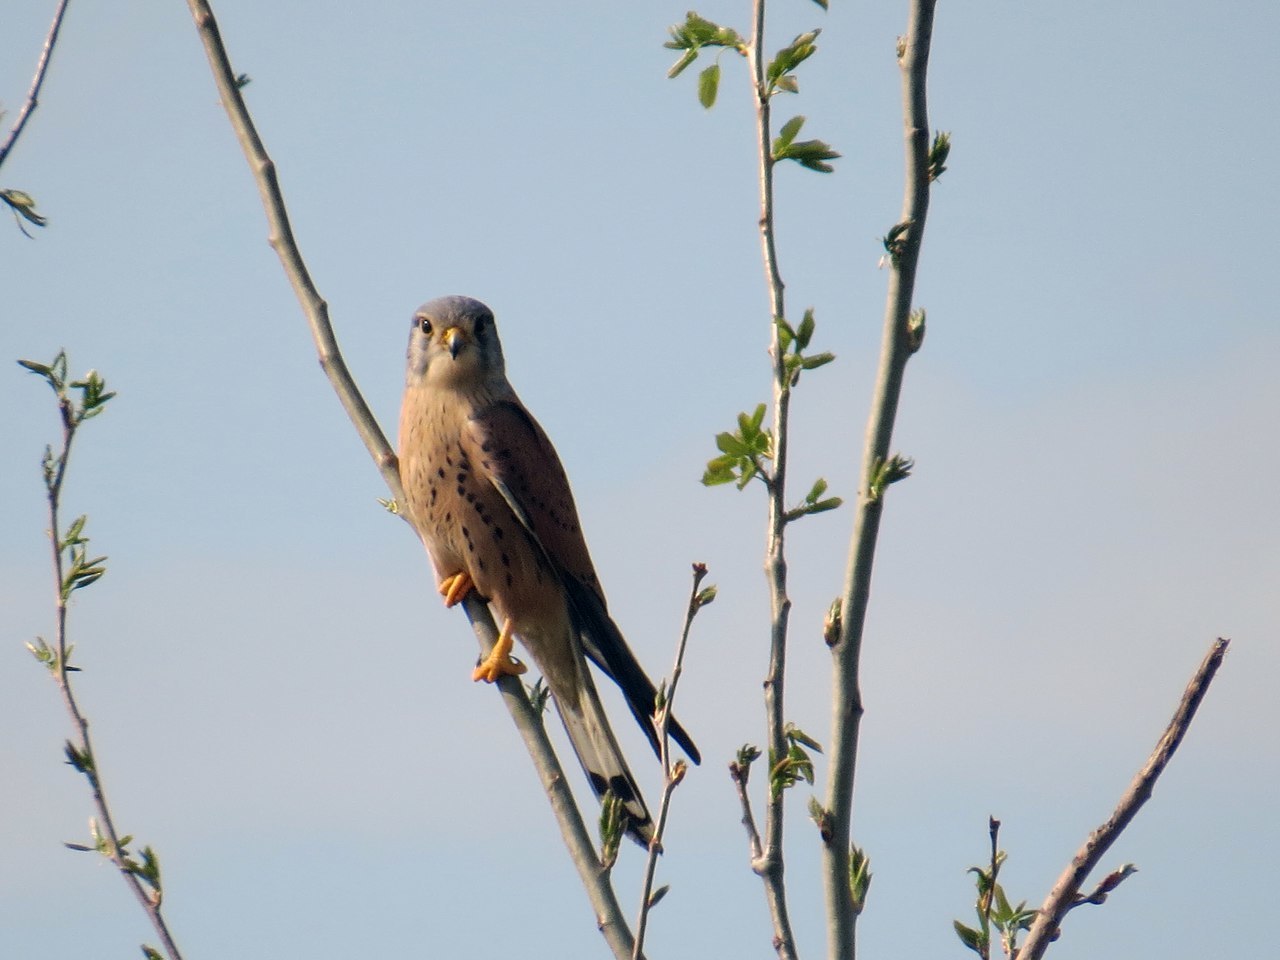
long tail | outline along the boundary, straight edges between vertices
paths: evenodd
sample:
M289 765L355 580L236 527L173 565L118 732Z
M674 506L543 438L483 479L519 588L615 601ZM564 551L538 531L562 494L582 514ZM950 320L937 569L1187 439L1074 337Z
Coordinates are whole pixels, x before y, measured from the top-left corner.
M594 792L601 800L608 791L621 800L628 819L627 834L642 845L647 846L653 835L653 823L638 786L628 766L609 724L589 671L580 659L580 680L576 702L556 700L557 709L572 745Z
M575 581L569 581L570 595L584 653L622 689L628 706L657 756L661 757L661 746L652 719L655 706L656 690L598 596ZM669 722L669 733L696 765L701 762L700 752L679 721L672 717Z

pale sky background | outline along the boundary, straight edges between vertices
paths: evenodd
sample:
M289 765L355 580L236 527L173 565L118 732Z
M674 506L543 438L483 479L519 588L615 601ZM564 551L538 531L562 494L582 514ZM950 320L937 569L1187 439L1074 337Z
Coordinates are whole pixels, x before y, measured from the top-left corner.
M889 499L868 631L856 835L874 860L871 899L860 928L863 956L966 957L950 921L972 917L971 865L985 859L987 815L1003 819L1009 894L1038 903L1087 832L1103 820L1153 745L1213 636L1234 638L1225 666L1153 800L1104 863L1141 868L1104 906L1073 912L1054 958L1264 956L1274 951L1274 871L1280 852L1277 443L1276 239L1280 9L1273 3L992 3L939 5L931 77L932 123L955 134L950 168L934 192L916 300L930 312L927 345L910 365L895 447L918 463ZM154 936L110 867L60 845L86 836L88 790L61 760L68 727L54 688L21 644L53 628L39 454L57 432L50 392L11 361L68 349L75 373L97 366L120 396L82 435L66 496L111 568L73 607L79 688L121 827L160 852L172 926L188 957L605 957L606 952L525 756L494 691L468 681L475 646L461 614L439 608L424 553L408 529L378 508L382 483L319 371L301 314L270 248L256 191L221 109L184 3L75 2L38 111L0 181L33 193L51 224L32 241L0 222L0 824L0 954L45 960L131 956ZM674 885L650 927L651 958L772 957L768 923L724 766L740 743L763 741L759 686L766 660L762 495L698 485L715 434L769 391L745 66L726 54L722 104L707 114L661 44L684 4L219 2L216 11L261 131L279 168L298 235L357 379L388 431L394 430L410 312L430 296L465 292L496 308L513 381L560 448L614 615L654 675L668 670L693 560L707 561L721 593L694 635L679 710L707 759L679 791L660 879ZM817 344L840 362L803 381L795 405L795 497L819 473L851 497L887 279L876 263L901 203L900 111L893 48L906 5L775 0L769 48L821 25L820 54L800 69L801 96L778 103L845 154L831 177L781 169L778 230L792 313L817 307ZM842 578L851 514L845 509L793 528L790 720L826 741L829 667L819 622ZM801 954L824 953L816 833L792 794L788 872ZM4 6L0 92L13 121L55 4L19 0ZM623 710L616 724L652 801L656 767ZM628 847L616 871L628 914L634 913L642 856ZM698 11L747 32L748 3L714 0Z

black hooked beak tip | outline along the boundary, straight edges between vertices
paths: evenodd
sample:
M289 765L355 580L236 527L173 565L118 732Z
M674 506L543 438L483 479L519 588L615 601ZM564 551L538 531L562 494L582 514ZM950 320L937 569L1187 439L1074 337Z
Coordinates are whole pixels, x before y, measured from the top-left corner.
M451 357L455 359L460 351L467 342L466 336L459 327L454 326L446 329L442 335L442 339Z

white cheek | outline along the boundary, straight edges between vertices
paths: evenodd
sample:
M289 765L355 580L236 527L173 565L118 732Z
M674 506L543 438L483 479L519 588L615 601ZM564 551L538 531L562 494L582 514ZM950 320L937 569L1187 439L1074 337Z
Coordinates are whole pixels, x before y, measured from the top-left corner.
M429 344L421 334L415 332L411 337L407 353L407 376L411 378L424 376L429 364Z

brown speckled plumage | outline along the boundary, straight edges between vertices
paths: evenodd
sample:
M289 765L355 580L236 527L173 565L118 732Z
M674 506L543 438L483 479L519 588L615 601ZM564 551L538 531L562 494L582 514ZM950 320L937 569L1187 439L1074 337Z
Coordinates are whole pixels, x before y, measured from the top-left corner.
M492 313L480 302L464 297L447 297L427 303L415 313L400 426L400 469L410 514L441 582L463 572L490 604L499 623L509 622L545 677L573 745L597 795L610 788L625 801L633 838L646 843L652 832L650 817L603 712L585 658L589 657L622 688L631 709L656 750L656 736L649 721L655 691L611 618L585 542L565 472L546 434L525 409L508 382ZM681 726L672 722L672 735L696 763L699 753Z

